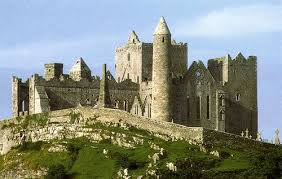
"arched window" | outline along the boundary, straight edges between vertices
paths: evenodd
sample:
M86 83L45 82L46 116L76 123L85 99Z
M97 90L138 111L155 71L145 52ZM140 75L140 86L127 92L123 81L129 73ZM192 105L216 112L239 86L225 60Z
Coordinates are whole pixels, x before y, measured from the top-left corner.
M219 98L219 102L220 106L224 106L225 104L225 100L223 95L222 94Z
M119 109L117 108L119 108L119 101L117 99L115 102L115 108Z
M225 115L224 111L220 111L220 120L225 120Z
M138 115L138 105L135 105L135 114Z
M148 104L148 117L151 118L151 104Z
M187 116L189 119L190 115L190 99L188 95L187 97Z
M25 110L25 106L26 108L25 104L26 106L24 99L21 104L22 111L24 112Z
M162 42L164 43L165 42L165 38L163 36L162 38Z
M89 98L86 99L86 104L89 105L91 104L91 102Z
M236 96L236 101L240 101L241 96L240 93L237 93Z
M206 110L207 114L205 115L207 115L207 119L210 119L210 98L208 95L206 99L207 107L206 105L207 109Z
M124 110L127 111L128 109L128 103L125 99L124 104Z
M201 100L200 96L197 96L197 104L196 109L197 115L197 119L200 119L201 117Z
M127 57L128 62L130 62L130 52L129 54L128 52Z

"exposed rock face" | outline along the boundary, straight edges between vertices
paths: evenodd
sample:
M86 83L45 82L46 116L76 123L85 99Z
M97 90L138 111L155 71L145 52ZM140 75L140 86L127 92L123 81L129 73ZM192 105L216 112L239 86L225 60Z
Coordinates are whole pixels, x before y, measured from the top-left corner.
M5 171L0 172L0 178L7 179L15 179L32 178L40 178L45 175L46 175L47 171L46 169L41 169L36 171L32 170L27 170L23 168L21 167L23 166L17 166L19 167L13 170Z
M66 152L67 150L67 148L65 146L61 145L55 145L51 146L48 150L48 152Z
M159 161L165 158L169 154L161 145L147 139L154 136L161 138L167 141L174 141L183 140L199 146L198 150L215 156L220 158L221 153L214 148L225 147L233 149L238 149L242 150L251 148L256 149L267 147L272 145L247 138L231 134L219 132L198 127L194 128L183 126L169 122L159 121L141 117L137 117L126 112L117 110L104 108L100 109L96 109L89 107L80 107L77 108L52 112L48 114L42 114L38 116L28 116L24 118L18 118L2 121L0 123L0 143L1 155L5 154L13 147L28 141L34 142L41 141L62 141L66 139L72 139L82 137L89 139L92 143L105 142L109 142L126 149L132 149L141 145L147 145L150 149L155 150L148 157L149 164L145 175L158 176L156 173ZM5 170L0 172L0 178L38 178L46 174L47 169L41 168L37 170L28 170L19 165L12 170ZM48 152L64 152L68 150L65 145L54 143L48 146ZM112 151L103 148L99 151L107 158L110 158ZM176 164L168 161L167 168L173 172L177 172ZM131 173L124 168L122 168L119 173L125 178L129 178Z
M23 118L21 122L16 119L6 120L0 122L0 151L2 155L8 152L12 147L20 144L24 141L30 141L34 142L39 141L48 141L54 139L59 139L85 137L97 142L105 139L109 139L115 144L128 148L134 148L134 146L143 143L142 137L136 136L129 136L121 133L87 127L89 125L94 125L98 122L106 126L119 127L128 130L131 126L143 130L150 132L154 136L167 140L184 140L192 144L201 145L206 151L205 146L224 146L226 145L239 148L252 146L256 148L262 145L269 145L264 143L239 136L231 134L219 132L198 127L187 127L176 124L154 120L150 120L146 118L134 116L126 112L112 109L96 109L89 107L80 107L82 108L71 109L51 112L49 115L45 124L39 124L43 122L38 119L37 123L32 123L23 128L23 124L25 124L27 119ZM151 144L151 149L160 150L160 148L154 144Z

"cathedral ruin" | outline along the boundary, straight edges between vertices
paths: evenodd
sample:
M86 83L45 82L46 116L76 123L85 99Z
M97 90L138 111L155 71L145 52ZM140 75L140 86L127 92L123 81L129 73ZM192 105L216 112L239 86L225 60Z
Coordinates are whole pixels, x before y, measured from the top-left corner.
M63 73L63 64L58 63L46 64L44 77L34 74L25 83L19 77L13 77L12 84L12 105L14 117L82 106L104 107L124 110L134 115L165 121L172 122L191 127L201 127L240 135L247 128L252 136L256 136L258 125L257 98L257 56L250 56L246 59L240 52L234 59L229 55L208 60L207 68L201 61L195 62L188 68L188 48L186 43L178 42L171 39L171 34L164 18L161 18L155 30L152 43L141 42L134 30L130 35L126 44L115 49L115 77L103 66L102 77L93 76L90 69L82 58L78 58L68 75Z

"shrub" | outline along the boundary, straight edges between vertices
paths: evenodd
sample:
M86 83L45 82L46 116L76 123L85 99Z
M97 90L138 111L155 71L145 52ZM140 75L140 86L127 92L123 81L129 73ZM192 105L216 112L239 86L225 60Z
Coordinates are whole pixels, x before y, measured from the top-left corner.
M257 175L262 175L267 177L268 178L281 178L282 174L282 150L279 148L272 149L274 148L270 149L266 149L259 151L250 153L250 160L254 167L252 170L252 173L257 173Z
M67 145L67 149L70 153L70 155L72 162L75 162L78 156L79 152L79 150L82 148L71 143L70 143L68 144Z
M81 114L80 113L76 113L73 111L69 114L70 118L70 123L73 124L80 118Z
M20 152L27 151L37 151L41 150L41 148L43 144L43 142L41 141L37 141L39 142L33 142L35 143L29 142L22 142L24 143L16 147L16 150L17 148Z
M69 178L69 177L65 168L62 164L56 164L58 165L54 165L50 167L49 168L49 169L46 176L43 178L48 179L65 179Z
M117 152L111 155L113 156L110 157L115 157L117 160L117 164L120 169L120 167L123 168L128 168L130 170L136 170L136 169L144 167L146 162L141 162L134 160L130 159L129 155L127 153L123 154L125 153L119 153Z
M112 143L111 139L104 139L102 140L98 143L105 144L111 144Z
M229 158L231 156L230 153L229 153L225 151L221 151L220 149L219 154L220 158L223 159Z
M3 130L9 127L7 126L9 125L5 124L1 126L1 130Z
M49 119L49 114L47 113L42 113L40 114L35 114L26 116L22 121L21 119L21 126L24 130L25 129L29 126L39 126L44 127L47 123Z

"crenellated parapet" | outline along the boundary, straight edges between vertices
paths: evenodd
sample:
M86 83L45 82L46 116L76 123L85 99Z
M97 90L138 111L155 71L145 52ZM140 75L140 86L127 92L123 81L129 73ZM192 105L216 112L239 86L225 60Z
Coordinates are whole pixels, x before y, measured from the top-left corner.
M63 75L63 64L59 63L49 63L51 64L46 64L44 65L45 69L45 78L47 81L53 79L58 78L56 79L60 78L61 75Z

